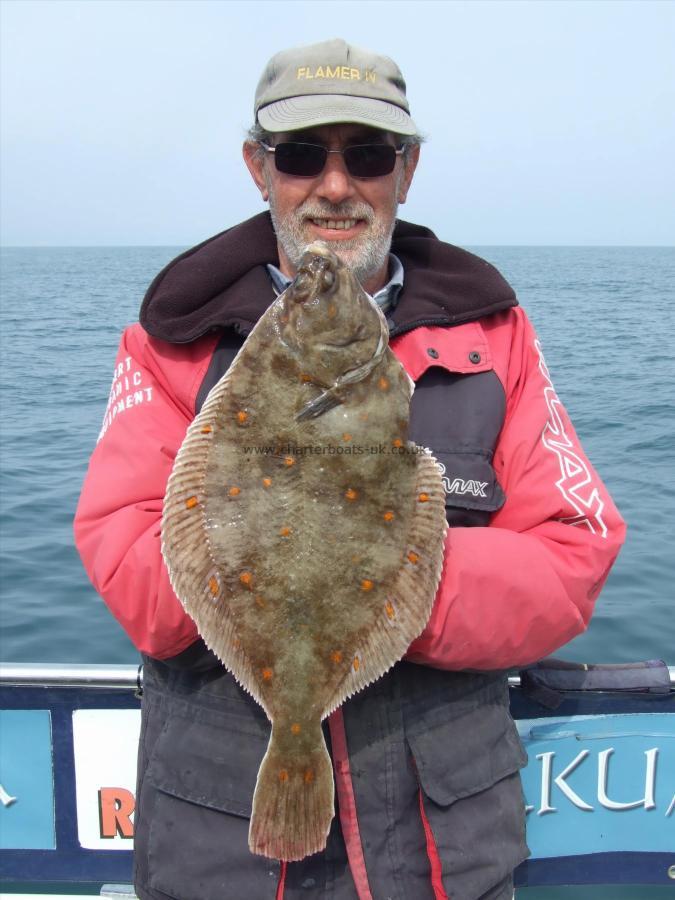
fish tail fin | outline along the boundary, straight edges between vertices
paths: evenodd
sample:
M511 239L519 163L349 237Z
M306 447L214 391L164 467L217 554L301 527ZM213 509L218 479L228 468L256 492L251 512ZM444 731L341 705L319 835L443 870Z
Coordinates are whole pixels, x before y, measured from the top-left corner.
M309 742L306 735L286 752L287 741L276 741L274 727L268 749L260 767L254 798L249 834L249 848L254 853L276 859L291 861L300 859L324 849L334 812L334 786L331 760L327 750L319 723Z

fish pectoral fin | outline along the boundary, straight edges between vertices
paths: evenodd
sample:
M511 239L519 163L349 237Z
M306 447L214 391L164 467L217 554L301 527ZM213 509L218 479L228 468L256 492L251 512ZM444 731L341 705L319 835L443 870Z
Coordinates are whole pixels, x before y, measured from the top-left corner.
M325 391L313 400L307 403L296 416L296 421L303 421L312 418L316 418L341 404L343 401L334 388L332 388Z
M307 749L298 748L289 753L287 742L276 741L274 725L267 751L260 766L253 801L253 808L249 832L249 847L252 852L270 858L289 861L299 860L324 849L334 812L334 788L332 766L318 720L315 739Z

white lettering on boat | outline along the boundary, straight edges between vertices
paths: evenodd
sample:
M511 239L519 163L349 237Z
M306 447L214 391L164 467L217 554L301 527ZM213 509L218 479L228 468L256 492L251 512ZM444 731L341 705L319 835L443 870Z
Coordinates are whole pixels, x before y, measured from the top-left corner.
M657 763L659 748L655 747L644 751L645 766L644 792L642 797L628 801L618 801L608 796L609 760L616 748L610 747L597 753L597 787L594 799L600 806L612 811L622 811L642 808L647 811L655 809L657 805L655 797L656 785ZM535 758L541 762L541 781L538 816L558 812L558 807L552 803L552 789L554 784L566 798L577 808L592 813L596 808L589 803L567 783L567 779L581 764L590 759L593 765L590 750L583 749L557 776L553 777L556 752L552 751L537 754ZM529 805L525 808L528 813L534 810L535 806ZM667 809L666 817L670 815L672 809Z
M3 806L7 807L16 802L17 798L9 794L0 783L0 802L2 802Z

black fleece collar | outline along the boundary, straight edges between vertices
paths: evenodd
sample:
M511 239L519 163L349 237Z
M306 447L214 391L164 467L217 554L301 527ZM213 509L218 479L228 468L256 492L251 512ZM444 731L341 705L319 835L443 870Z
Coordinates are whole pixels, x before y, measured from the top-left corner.
M279 264L276 240L269 213L262 213L205 241L174 259L153 280L144 298L140 312L140 323L150 335L171 343L188 343L215 329L230 327L246 335L275 298L265 263ZM394 231L392 250L401 260L405 273L405 282L396 308L389 317L391 335L399 334L421 325L453 326L517 305L514 292L495 267L471 253L440 241L429 229L399 220Z

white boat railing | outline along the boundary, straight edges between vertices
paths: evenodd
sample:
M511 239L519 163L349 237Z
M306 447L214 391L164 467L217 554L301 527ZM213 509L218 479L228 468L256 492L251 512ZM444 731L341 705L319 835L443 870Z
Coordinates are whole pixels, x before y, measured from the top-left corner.
M89 688L96 688L110 690L136 690L141 686L142 676L142 665L64 664L0 663L0 684L15 686Z
M134 665L66 664L0 663L0 685L43 687L96 688L110 690L139 690L142 686L142 664ZM675 666L668 666L671 689L675 690ZM509 676L509 686L520 687L520 676Z

